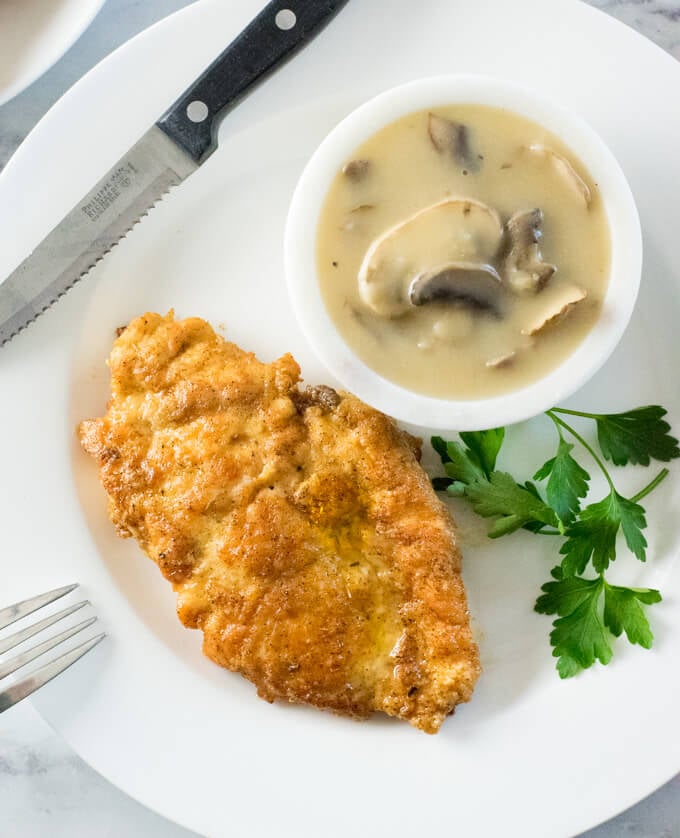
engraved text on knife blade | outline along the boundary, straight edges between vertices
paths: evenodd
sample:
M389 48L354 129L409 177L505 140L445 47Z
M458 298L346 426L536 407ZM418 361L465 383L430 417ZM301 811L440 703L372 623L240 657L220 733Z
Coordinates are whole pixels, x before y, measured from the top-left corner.
M154 126L56 226L21 265L0 284L0 345L9 340L50 306L94 266L153 206L168 190L182 181L197 168L196 164L161 131Z

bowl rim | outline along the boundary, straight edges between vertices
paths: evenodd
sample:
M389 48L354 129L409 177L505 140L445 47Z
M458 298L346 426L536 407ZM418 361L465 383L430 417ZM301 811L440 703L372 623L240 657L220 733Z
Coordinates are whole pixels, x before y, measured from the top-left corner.
M594 129L579 115L524 86L488 75L456 74L423 78L385 90L351 112L330 131L307 163L294 191L286 223L284 249L286 282L291 303L303 334L322 362L346 389L373 407L401 421L438 430L480 430L523 421L567 399L600 369L618 344L630 320L638 294L642 265L642 238L639 217L631 189L616 158ZM417 393L383 377L355 355L334 324L324 302L317 277L316 242L319 215L334 176L359 145L385 125L412 112L438 106L471 103L503 108L531 119L558 136L587 169L600 190L610 230L611 254L609 283L598 320L573 353L543 377L514 391L478 399L448 399Z

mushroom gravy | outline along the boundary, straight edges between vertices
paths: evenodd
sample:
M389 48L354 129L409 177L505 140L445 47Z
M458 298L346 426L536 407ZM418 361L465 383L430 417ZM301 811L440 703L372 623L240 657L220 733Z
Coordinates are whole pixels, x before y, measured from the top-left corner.
M317 234L318 275L324 303L345 341L364 362L381 375L410 390L444 398L474 398L495 396L531 383L555 368L573 352L598 319L607 286L610 266L609 226L597 185L561 141L539 125L506 110L478 105L455 105L414 113L386 126L359 147L333 181L321 213Z

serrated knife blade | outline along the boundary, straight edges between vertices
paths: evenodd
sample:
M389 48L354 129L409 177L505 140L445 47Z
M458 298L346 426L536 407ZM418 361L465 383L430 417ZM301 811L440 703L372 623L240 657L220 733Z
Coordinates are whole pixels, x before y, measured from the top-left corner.
M201 165L216 148L217 126L226 112L240 101L263 79L310 41L349 0L273 0L265 8L131 149L122 157L55 227L25 260L0 285L0 346L4 345L61 297L118 243L170 189L178 185Z
M157 127L153 126L142 139L131 148L38 246L31 254L0 286L0 345L4 344L34 320L65 293L119 242L164 194L194 171L199 166Z

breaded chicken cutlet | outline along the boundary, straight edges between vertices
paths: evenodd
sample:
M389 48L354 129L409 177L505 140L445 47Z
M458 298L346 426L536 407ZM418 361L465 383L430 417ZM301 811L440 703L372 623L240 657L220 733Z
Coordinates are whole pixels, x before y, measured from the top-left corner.
M300 369L290 354L268 365L217 335L206 321L148 314L134 320L116 339L110 358L112 394L105 417L81 422L78 431L82 446L99 463L101 480L109 496L109 513L121 537L134 536L178 593L178 616L184 625L204 631L204 653L215 662L250 679L263 699L304 703L362 719L379 710L433 734L458 704L469 700L479 673L478 652L471 634L454 525L419 464L420 443L389 419L352 396L324 387L299 389Z

